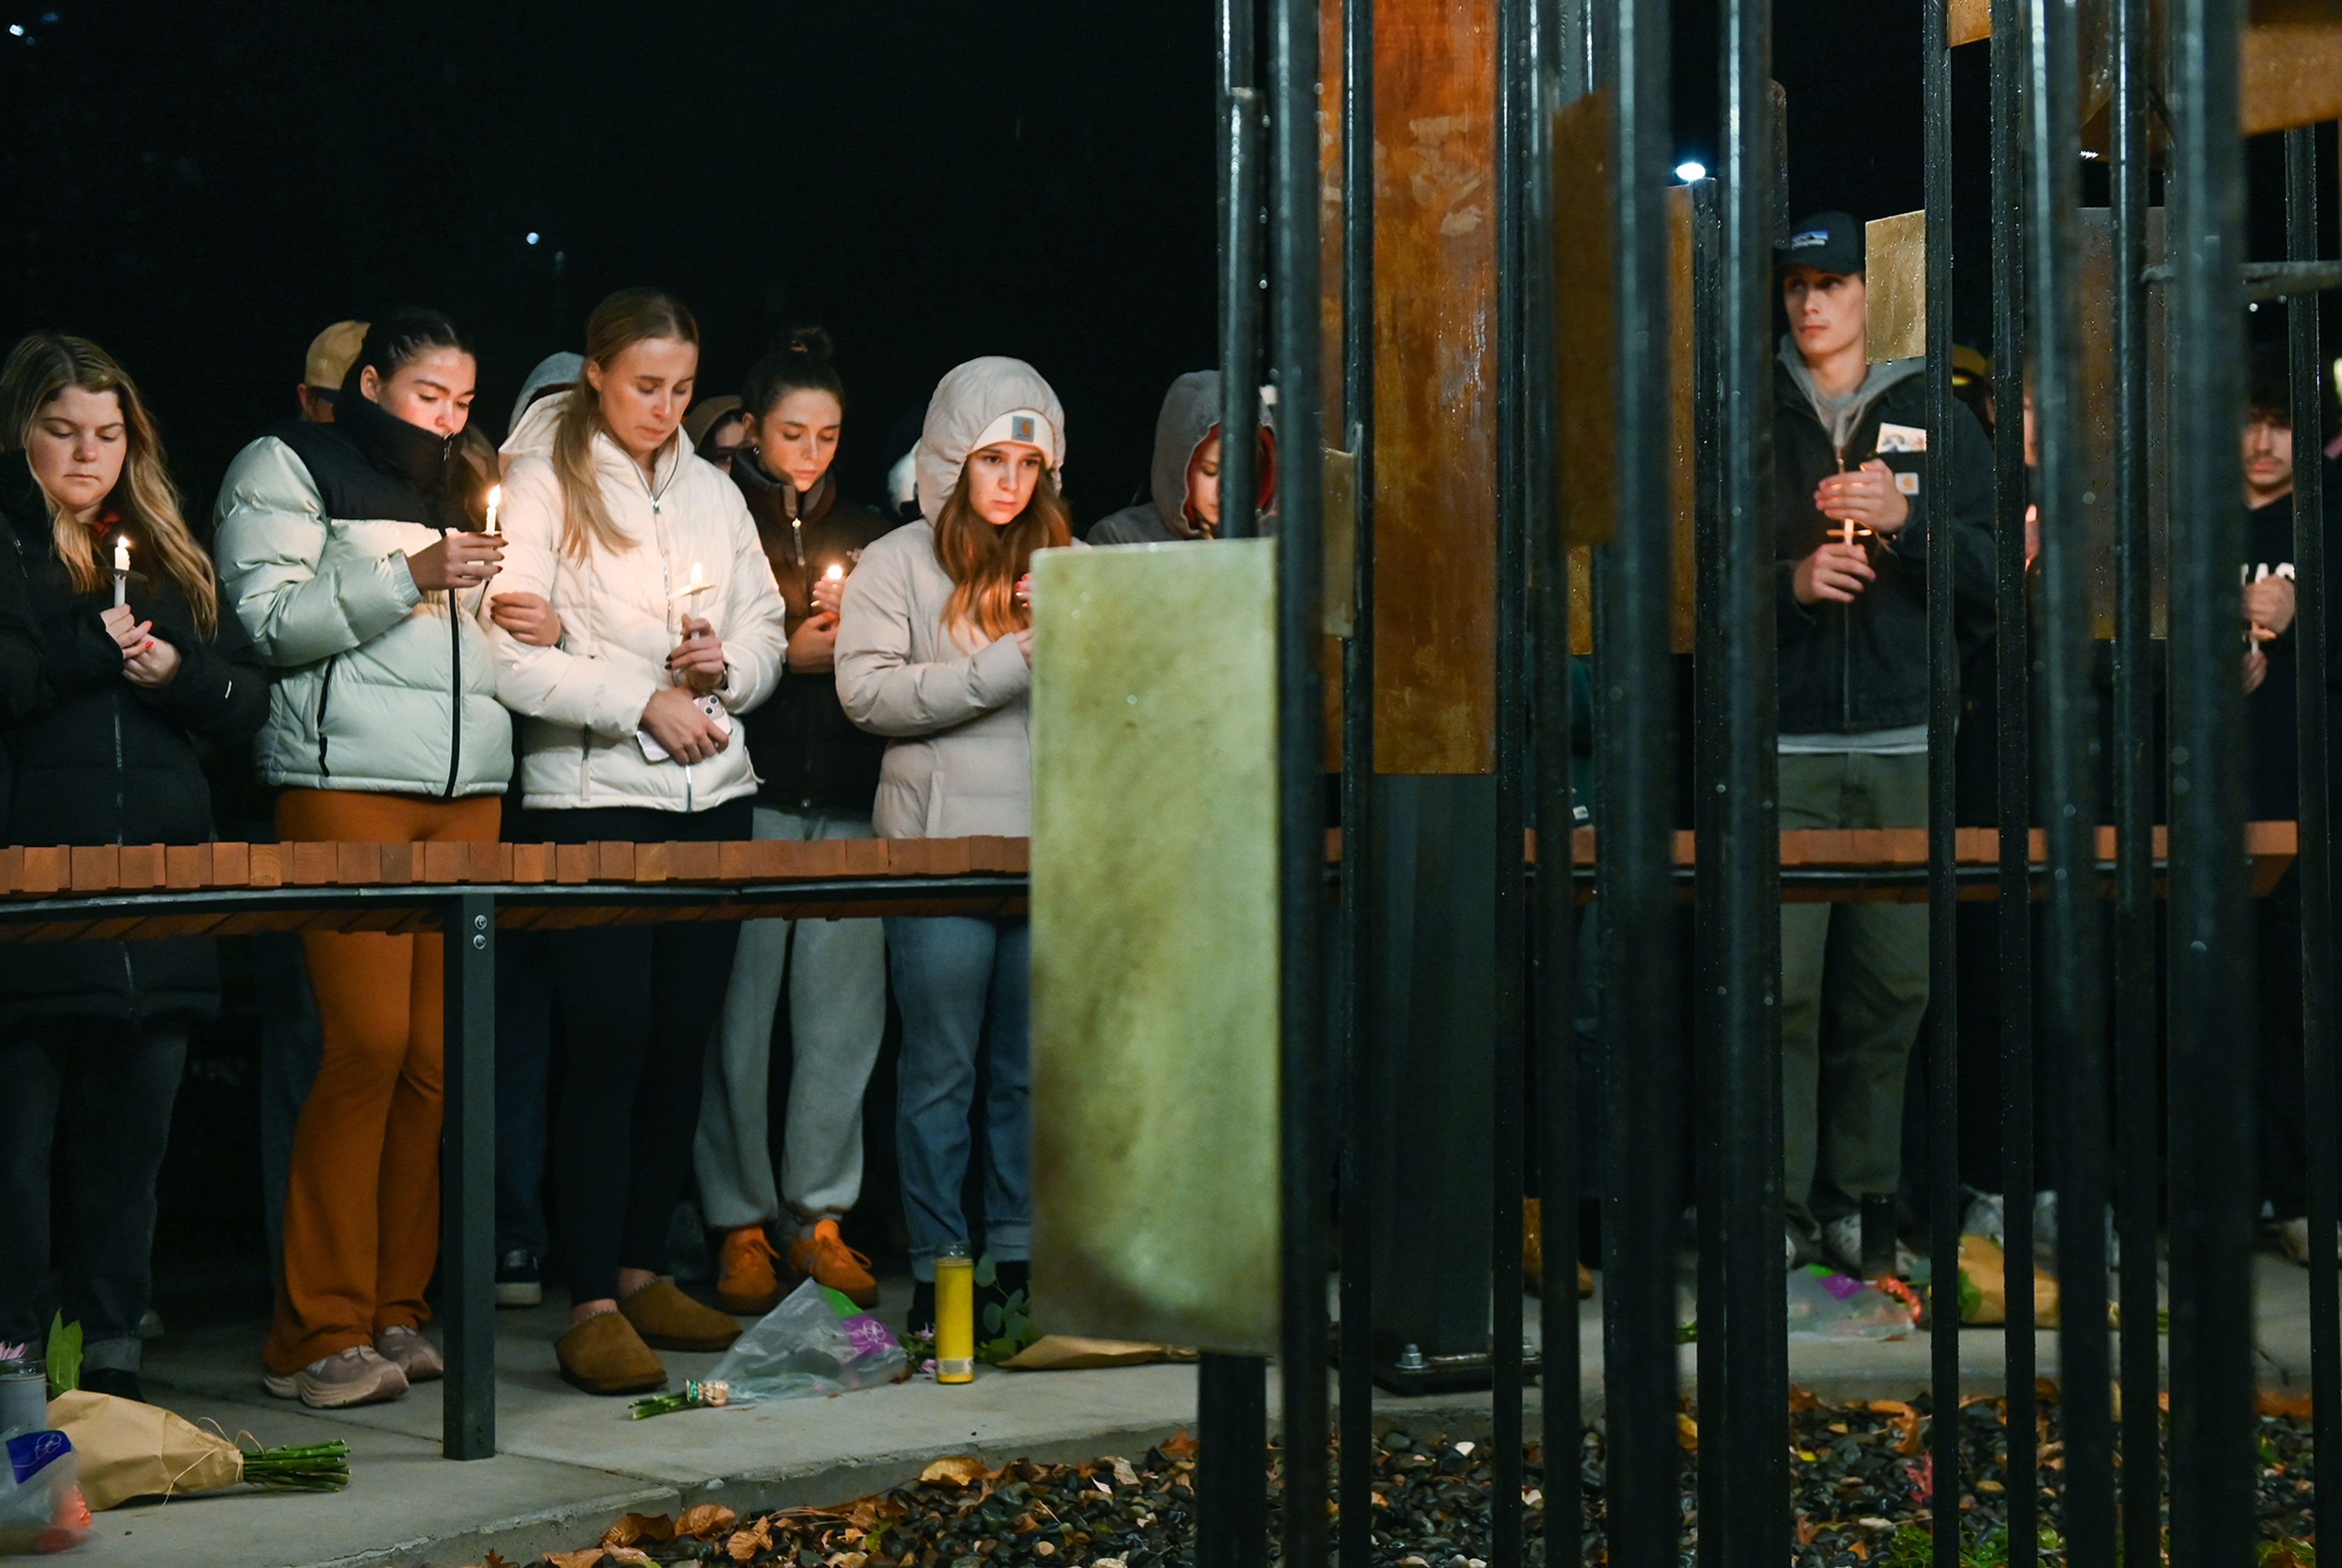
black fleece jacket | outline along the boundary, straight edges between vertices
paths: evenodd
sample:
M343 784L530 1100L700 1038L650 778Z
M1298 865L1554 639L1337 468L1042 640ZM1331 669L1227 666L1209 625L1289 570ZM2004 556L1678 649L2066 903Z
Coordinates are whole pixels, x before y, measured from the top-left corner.
M835 811L866 817L871 813L886 742L856 728L846 715L827 671L784 679L749 729L749 749L760 783L760 803L791 812ZM834 474L802 499L790 483L772 475L751 452L741 453L730 470L744 496L786 606L786 630L793 634L812 612L812 587L833 564L851 572L864 549L897 525L875 511L839 501Z
M17 845L197 844L213 836L212 806L198 748L242 752L268 714L270 675L224 596L214 634L201 634L185 594L160 570L133 571L128 606L180 652L182 666L169 685L149 690L126 679L120 649L100 618L112 601L111 587L77 594L54 550L49 510L20 452L0 459L0 580L25 594L43 652L35 711L6 729L5 747L14 777L6 809L7 842ZM0 945L0 1026L55 1015L121 1020L215 1013L219 990L212 941L199 938L122 943L92 941ZM134 560L155 561L134 532ZM111 554L110 535L100 545L101 560Z
M1855 734L1920 724L1927 718L1926 583L1927 551L1947 518L1955 552L1956 609L1963 642L1972 645L1989 634L1993 603L1993 478L1989 442L1971 412L1954 404L1949 505L1923 491L1927 454L1908 434L1880 444L1883 424L1924 433L1927 430L1925 377L1911 375L1887 387L1855 421L1842 454L1787 365L1776 364L1776 473L1779 732L1784 734ZM1876 455L1907 480L1910 518L1896 534L1866 541L1877 578L1851 605L1798 603L1792 589L1796 566L1837 530L1813 504L1814 490L1826 476L1857 468Z

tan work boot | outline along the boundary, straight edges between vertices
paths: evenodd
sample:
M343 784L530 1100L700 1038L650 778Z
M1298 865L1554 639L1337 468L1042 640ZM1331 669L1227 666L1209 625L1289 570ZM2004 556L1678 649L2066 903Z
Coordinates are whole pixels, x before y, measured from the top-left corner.
M653 1348L688 1352L717 1352L729 1348L742 1331L736 1320L693 1300L668 1278L664 1276L619 1301L618 1310L639 1333L642 1343Z
M726 1313L760 1317L777 1305L782 1294L775 1265L778 1258L762 1224L733 1227L725 1233L720 1248L718 1277L714 1293L716 1303Z
M817 1221L811 1234L796 1237L790 1243L789 1264L797 1279L811 1278L823 1286L845 1295L856 1305L868 1309L879 1305L879 1288L870 1267L870 1259L846 1245L835 1218Z
M664 1387L668 1378L665 1368L627 1319L619 1312L603 1312L570 1327L555 1344L561 1376L575 1386L591 1394L610 1395L653 1392Z

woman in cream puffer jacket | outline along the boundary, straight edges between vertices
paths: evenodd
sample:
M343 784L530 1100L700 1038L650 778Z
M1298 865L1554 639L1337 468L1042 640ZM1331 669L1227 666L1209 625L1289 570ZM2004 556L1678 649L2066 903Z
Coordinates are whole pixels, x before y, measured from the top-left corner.
M500 696L524 717L517 838L561 843L749 840L756 784L740 714L764 702L785 673L785 610L752 518L733 482L694 454L681 424L697 375L698 328L681 303L653 290L626 290L603 302L587 323L583 379L549 412L550 446L536 452L535 410L515 436L519 454L505 476L505 559L500 591L545 597L562 629L556 646L531 647L495 629ZM558 1258L572 1297L570 1325L554 1347L562 1375L587 1392L618 1395L663 1386L667 1374L655 1350L717 1351L737 1337L738 1324L661 1278L668 1221L690 1175L705 1052L729 984L736 922L583 928L555 934L551 967L567 1027L568 1069L553 1128Z

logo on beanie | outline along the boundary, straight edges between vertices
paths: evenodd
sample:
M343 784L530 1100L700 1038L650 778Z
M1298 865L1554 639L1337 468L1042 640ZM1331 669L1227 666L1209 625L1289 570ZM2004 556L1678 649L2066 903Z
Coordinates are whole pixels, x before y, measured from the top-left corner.
M1026 415L1015 415L1011 421L1011 439L1021 443L1033 444L1034 440L1035 423L1032 417Z
M1819 247L1827 245L1830 236L1827 229L1809 229L1791 236L1780 249L1792 250Z

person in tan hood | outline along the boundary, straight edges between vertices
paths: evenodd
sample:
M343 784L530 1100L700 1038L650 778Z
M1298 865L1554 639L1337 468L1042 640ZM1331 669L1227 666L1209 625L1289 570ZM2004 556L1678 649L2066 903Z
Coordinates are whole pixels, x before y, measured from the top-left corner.
M1068 512L1057 487L1065 456L1064 410L1051 387L1028 364L999 357L973 360L946 375L932 396L916 457L923 516L870 544L846 585L835 654L837 694L849 719L887 740L873 818L883 838L1030 834L1031 613L1023 587L1035 552L1071 544ZM984 1239L1006 1294L1023 1289L1030 1249L1029 928L1021 917L887 917L885 929L890 972L904 1021L897 1138L916 1288L909 1324L915 1333L932 1329L936 1254L970 1238L962 1203L979 1045L990 1047Z

